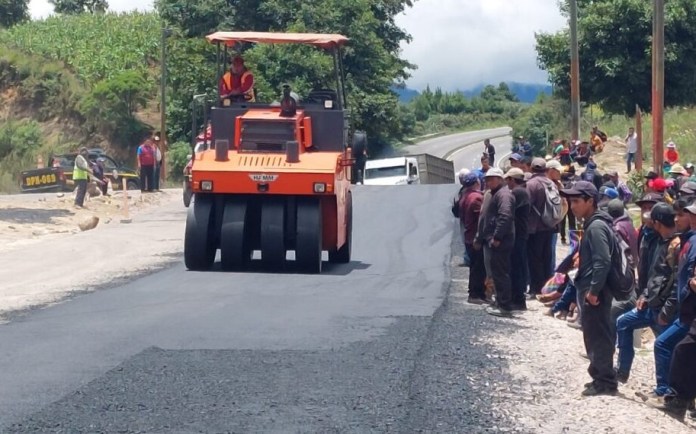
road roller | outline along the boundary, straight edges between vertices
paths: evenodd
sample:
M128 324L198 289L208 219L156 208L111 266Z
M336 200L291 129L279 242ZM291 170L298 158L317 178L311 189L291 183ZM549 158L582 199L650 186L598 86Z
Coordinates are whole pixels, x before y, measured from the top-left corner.
M330 34L242 32L217 32L207 36L207 40L217 46L219 79L235 45L243 43L306 44L324 50L333 57L334 71L331 87L315 89L300 98L285 84L280 104L241 100L220 99L209 109L210 143L192 154L190 185L194 197L186 218L184 254L185 264L189 270L201 271L213 268L219 248L222 270L245 270L260 256L260 263L265 271L296 270L307 273L321 273L324 251L330 263L349 263L351 258L352 221L351 167L354 163L350 147L354 134L350 127L342 60L342 48L349 41L345 36ZM290 252L294 252L294 266L289 263Z

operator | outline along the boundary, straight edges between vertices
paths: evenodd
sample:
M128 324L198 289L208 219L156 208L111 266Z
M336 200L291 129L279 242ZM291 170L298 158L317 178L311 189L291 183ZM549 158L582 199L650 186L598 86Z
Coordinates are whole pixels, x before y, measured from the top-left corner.
M230 70L221 77L219 85L219 91L221 100L229 99L234 102L255 102L254 91L254 75L245 67L243 58L237 55L230 63Z

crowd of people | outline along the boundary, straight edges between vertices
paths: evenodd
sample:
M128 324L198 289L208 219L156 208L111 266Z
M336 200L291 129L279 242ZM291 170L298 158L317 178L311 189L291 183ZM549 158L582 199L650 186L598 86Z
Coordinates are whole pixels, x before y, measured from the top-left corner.
M468 303L486 305L487 314L509 318L517 311L526 311L528 300L543 302L549 310L544 312L582 330L592 381L586 384L581 395L588 396L617 393L618 385L629 380L634 355L633 330L650 328L655 336L655 390L640 395L647 403L682 418L696 397L696 377L693 373L696 357L696 182L692 165L681 166L678 159L670 161L664 178L652 171L645 176L642 195L635 203L640 209L640 226L635 227L628 208L633 201L633 193L614 170L600 174L593 156L603 150L606 135L594 128L590 142L555 141L551 156L531 158L523 138L514 146L504 170L493 166L487 151L481 158L481 167L473 170L463 169L458 173L462 188L451 209L459 219L465 249L463 265L469 267ZM635 159L632 128L626 136L628 173ZM569 244L569 255L556 263L555 252L559 237L563 244Z

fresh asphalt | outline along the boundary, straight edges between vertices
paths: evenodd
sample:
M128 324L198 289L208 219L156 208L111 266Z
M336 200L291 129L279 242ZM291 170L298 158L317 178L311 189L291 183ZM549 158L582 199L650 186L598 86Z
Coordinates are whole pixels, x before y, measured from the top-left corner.
M113 288L103 289L22 317L0 327L0 432L453 432L480 432L494 425L496 430L510 423L480 404L489 398L483 384L502 369L499 362L489 360L486 346L469 340L481 322L481 315L453 315L448 301L453 248L458 249L458 229L448 207L458 188L454 185L426 186L358 187L354 190L355 217L353 262L345 265L326 265L324 274L264 273L187 272L182 264ZM455 154L463 161L473 161L482 150L473 145ZM482 375L480 382L466 382L461 377ZM456 359L442 361L442 352L458 354ZM172 217L185 218L184 209L174 212Z

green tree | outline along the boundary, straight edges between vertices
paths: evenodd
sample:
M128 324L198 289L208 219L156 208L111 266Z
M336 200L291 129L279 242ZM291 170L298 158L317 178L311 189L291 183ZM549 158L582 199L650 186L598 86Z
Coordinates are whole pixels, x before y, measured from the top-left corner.
M30 16L29 17L28 0L0 0L0 27L10 27L16 24L29 20Z
M182 36L199 38L210 32L223 29L266 31L341 33L352 39L343 52L349 103L355 128L367 130L369 139L383 142L392 137L398 137L402 130L399 120L398 98L390 87L405 80L412 65L400 58L400 42L411 40L410 36L396 25L395 17L412 4L411 0L358 0L347 2L340 0L157 0L156 6L162 16L171 24L181 29ZM257 84L266 98L275 99L280 95L280 85L289 81L298 92L329 85L332 62L329 56L309 47L271 46L258 45L254 47L235 47L244 52L249 65L254 72ZM204 84L206 89L215 89L215 81ZM179 83L190 90L200 85ZM183 103L172 110L184 110ZM214 72L214 66L206 63L207 68ZM177 86L172 86L173 94L178 92ZM200 81L200 76L193 79Z
M108 8L108 4L106 0L49 0L49 3L54 6L54 11L59 14L70 15L75 15L87 12L92 14L99 13L105 13Z
M144 107L147 101L147 83L141 74L131 71L126 71L96 84L92 90L83 100L81 104L81 109L89 126L93 132L98 132L105 135L124 148L136 145L147 128L135 117L135 113L138 108Z
M582 100L592 104L600 104L605 111L615 113L634 113L635 103L647 110L651 105L651 57L652 3L641 0L580 0L579 5L580 76ZM672 0L666 3L666 19L665 34L666 46L665 75L665 102L668 106L692 104L696 101L696 3L692 0ZM540 67L548 72L558 94L564 97L569 96L569 34L567 29L554 34L536 34L538 60Z

